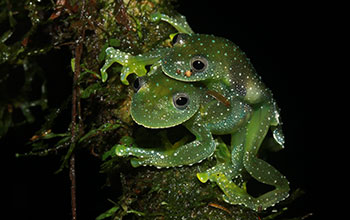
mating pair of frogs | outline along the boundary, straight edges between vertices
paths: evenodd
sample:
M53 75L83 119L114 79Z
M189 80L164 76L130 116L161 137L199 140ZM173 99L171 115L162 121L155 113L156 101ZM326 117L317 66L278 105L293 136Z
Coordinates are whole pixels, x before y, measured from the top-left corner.
M171 36L172 40L172 47L155 49L147 53L135 56L110 47L106 49L107 58L104 65L101 69L101 74L107 74L106 71L115 61L123 65L121 79L124 84L128 84L127 76L133 72L139 76L134 83L135 93L132 98L131 115L135 122L147 128L153 129L174 127L181 124L185 127L195 136L196 140L173 149L163 148L156 148L128 147L120 145L116 150L117 156L133 156L131 162L133 166L147 165L160 167L174 167L198 163L212 156L217 148L225 144L214 139L212 135L231 135L231 146L225 146L230 152L229 157L215 166L202 173L197 173L198 179L204 183L209 180L216 183L223 192L223 200L231 204L240 204L257 211L264 210L283 200L288 196L289 184L286 178L272 166L257 156L260 146L270 128L275 141L282 150L284 142L278 108L269 89L262 83L249 60L241 50L233 43L226 39L209 35L194 33L188 25L184 17L175 19L163 14L157 13L151 16L154 21L166 21L175 27L179 33ZM241 179L244 172L248 173L259 182L272 186L276 188L256 198L247 193L245 186ZM150 72L146 71L145 65L151 65Z

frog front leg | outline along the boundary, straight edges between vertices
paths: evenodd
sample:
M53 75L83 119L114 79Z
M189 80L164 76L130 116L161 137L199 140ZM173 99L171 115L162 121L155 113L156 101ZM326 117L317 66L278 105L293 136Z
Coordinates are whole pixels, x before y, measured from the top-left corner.
M100 69L102 81L105 82L108 77L107 70L112 64L117 62L123 66L121 72L121 82L126 85L130 85L126 78L132 73L134 73L138 76L143 76L147 73L146 66L151 65L155 63L167 52L168 48L162 48L158 49L142 54L137 55L135 56L130 53L124 52L109 46L106 50L106 58L105 63L101 69Z
M116 154L119 156L132 156L136 157L131 160L132 165L135 167L142 165L150 165L158 167L171 167L187 165L191 165L195 163L198 163L207 158L211 156L214 152L216 146L211 133L209 129L204 125L200 124L200 115L198 114L188 121L183 124L189 131L195 135L196 138L197 139L189 143L181 146L175 149L153 148L142 148L119 146L116 150Z

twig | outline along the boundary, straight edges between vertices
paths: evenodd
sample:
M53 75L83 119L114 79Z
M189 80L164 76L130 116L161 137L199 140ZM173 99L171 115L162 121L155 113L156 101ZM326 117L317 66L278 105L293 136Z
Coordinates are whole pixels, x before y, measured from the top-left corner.
M75 164L75 156L74 152L71 156L70 160L69 177L70 175L71 185L71 196L72 220L76 220L77 219L76 204L76 181Z
M71 131L72 137L72 144L76 144L78 134L80 130L81 121L79 120L81 116L80 97L79 99L80 89L78 83L81 71L80 62L83 49L83 41L85 37L85 26L83 21L79 29L78 35L78 39L77 44L75 48L75 67L73 81L72 107L72 127ZM72 216L72 220L77 220L76 192L76 181L75 158L75 153L73 152L70 158L70 163L69 174L71 182L71 200ZM83 1L81 8L80 20L82 21L84 19L85 7L85 1ZM78 119L78 124L76 123Z

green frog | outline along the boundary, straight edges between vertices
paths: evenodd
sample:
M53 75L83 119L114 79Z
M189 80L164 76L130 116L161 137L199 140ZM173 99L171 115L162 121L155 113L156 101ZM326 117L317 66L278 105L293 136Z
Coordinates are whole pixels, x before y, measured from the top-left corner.
M139 76L134 83L135 93L132 98L131 115L135 122L147 128L155 129L166 128L182 125L195 136L196 140L175 148L150 148L118 146L116 152L118 156L133 156L131 162L134 167L145 165L155 166L159 168L192 165L212 156L219 146L223 149L228 149L228 155L225 160L219 160L216 166L197 174L198 179L205 184L208 180L216 183L224 193L223 200L231 204L237 204L246 206L256 211L260 211L272 206L288 197L289 184L286 178L277 170L265 161L257 157L261 144L270 128L275 141L281 150L283 148L284 138L281 128L279 110L270 90L263 84L249 60L239 48L229 40L211 35L195 34L188 25L184 17L174 18L156 12L152 17L156 21L162 20L171 23L180 33L171 36L173 45L169 48L158 48L144 54L133 55L110 47L106 49L107 59L100 73L106 75L106 69L116 61L123 65L121 80L128 85L127 75L134 73ZM257 197L251 196L247 191L242 176L245 172L259 182L273 186L275 189ZM212 135L226 135L231 134L231 142L229 146L214 139ZM145 65L151 65L151 70L147 73Z

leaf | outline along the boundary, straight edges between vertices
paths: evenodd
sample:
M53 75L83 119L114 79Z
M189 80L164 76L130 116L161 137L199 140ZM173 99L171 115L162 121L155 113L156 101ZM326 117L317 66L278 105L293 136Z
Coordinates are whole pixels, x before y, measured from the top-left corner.
M101 78L102 82L106 82L108 78L108 74L106 72L102 72L101 70Z
M118 144L116 145L114 145L109 151L105 152L102 156L102 161L105 161L107 158L112 157L116 155L115 153L115 149L120 145Z
M142 212L135 210L128 210L127 213L130 213L135 214L139 216L145 216L146 214Z
M129 136L123 136L120 141L121 143L121 144L129 146L134 144L135 142L134 138L133 138Z
M112 216L120 209L119 206L115 206L105 212L101 214L97 217L96 216L96 220L102 220Z
M231 160L231 154L225 143L220 140L216 143L217 145L215 153L215 156L217 160L219 163L223 163L227 162Z
M0 43L0 64L4 63L5 62L10 61L10 62L16 59L18 55L24 51L24 47L22 46L20 41L19 41L10 46L5 45L4 43Z
M71 61L71 66L72 72L75 72L75 58L72 58Z
M89 98L91 94L97 93L95 92L100 89L101 89L101 85L99 83L95 83L91 85L90 85L86 88L83 90L81 90L81 92L80 97L84 99Z
M98 132L104 132L116 129L120 127L120 124L118 123L114 124L110 123L106 123L102 125L99 128L90 130L89 132L79 139L78 143L80 143L89 138L98 134L100 133Z
M108 47L109 46L107 42L106 44L103 45L101 49L101 51L98 56L98 60L101 61L103 61L104 60L106 56L106 52L105 51Z
M3 43L9 38L12 36L13 32L14 31L9 30L5 32L0 38L0 42Z
M57 133L59 134L53 133L49 133L47 134L42 136L42 139L49 139L57 137L66 137L70 137L70 133ZM64 141L65 138L63 138ZM58 143L60 143L59 141Z
M109 41L109 45L113 47L117 47L120 46L120 40L116 39L110 39Z

